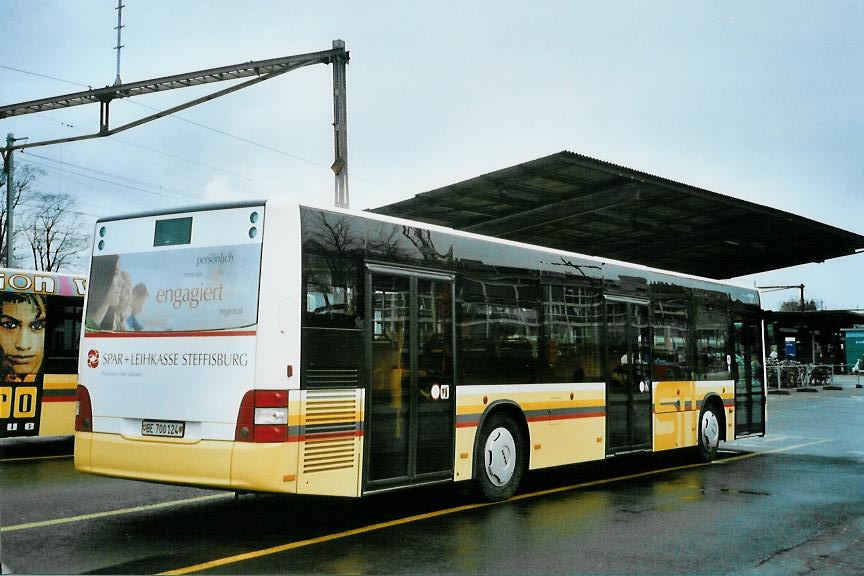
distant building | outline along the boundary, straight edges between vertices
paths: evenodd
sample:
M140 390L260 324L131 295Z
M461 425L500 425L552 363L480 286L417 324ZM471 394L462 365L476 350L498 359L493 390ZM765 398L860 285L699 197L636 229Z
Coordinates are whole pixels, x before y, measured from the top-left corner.
M855 338L849 338L848 334L859 334L862 348L861 353L864 354L864 312L842 311L825 311L779 312L766 311L766 354L770 354L781 360L788 359L807 364L826 364L836 366L838 371L847 371L857 358L850 358L847 352L847 342L856 341Z

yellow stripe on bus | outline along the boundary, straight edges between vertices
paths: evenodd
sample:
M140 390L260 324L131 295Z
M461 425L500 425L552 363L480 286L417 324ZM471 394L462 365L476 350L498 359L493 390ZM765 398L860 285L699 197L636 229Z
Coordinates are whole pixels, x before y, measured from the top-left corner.
M77 385L77 375L73 374L43 374L43 389L66 389L68 388L75 389Z

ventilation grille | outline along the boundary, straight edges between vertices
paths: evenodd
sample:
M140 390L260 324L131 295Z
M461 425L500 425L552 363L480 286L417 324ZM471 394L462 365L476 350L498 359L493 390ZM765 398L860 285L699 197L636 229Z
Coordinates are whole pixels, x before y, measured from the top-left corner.
M319 369L307 368L305 371L305 385L310 388L345 387L356 388L358 385L358 369Z
M309 473L351 468L356 464L356 445L355 438L361 424L357 421L358 409L358 399L355 391L323 391L308 391L306 396L304 433L305 441L303 455L303 473Z

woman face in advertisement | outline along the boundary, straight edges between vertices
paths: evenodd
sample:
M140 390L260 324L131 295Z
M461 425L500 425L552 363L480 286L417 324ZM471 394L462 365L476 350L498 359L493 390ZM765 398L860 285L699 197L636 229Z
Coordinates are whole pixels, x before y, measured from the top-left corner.
M108 295L108 301L111 306L119 306L123 292L124 283L123 274L119 267L114 270L111 281L110 289Z
M37 373L44 357L45 324L46 318L44 302L41 297L32 294L20 295L16 294L8 295L4 294L0 302L0 349L2 349L2 363L4 372L8 374L23 375Z
M106 319L109 308L118 306L122 289L122 279L119 264L119 257L115 255L93 257L91 268L86 321L88 328L99 328ZM113 321L113 316L108 319Z

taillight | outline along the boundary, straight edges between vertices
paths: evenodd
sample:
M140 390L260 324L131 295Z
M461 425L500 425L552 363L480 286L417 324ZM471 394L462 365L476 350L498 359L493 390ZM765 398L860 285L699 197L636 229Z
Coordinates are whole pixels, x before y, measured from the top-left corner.
M83 385L78 385L76 392L76 407L75 430L83 432L92 432L92 409L90 397L88 390Z
M284 390L250 390L244 395L239 409L235 433L235 441L242 442L286 442L288 435L288 392Z

